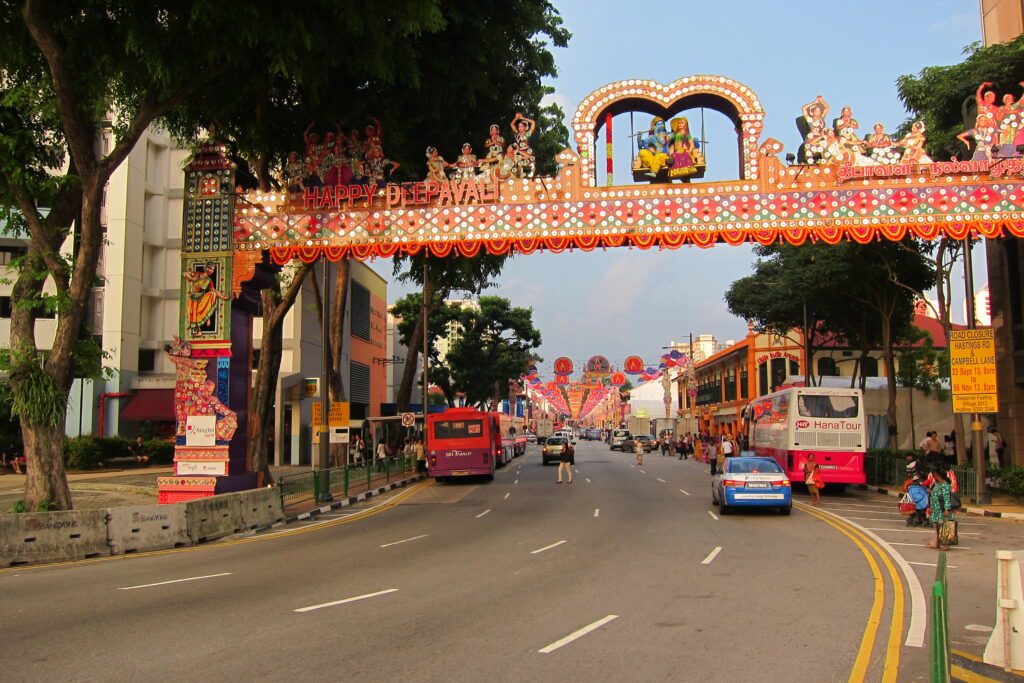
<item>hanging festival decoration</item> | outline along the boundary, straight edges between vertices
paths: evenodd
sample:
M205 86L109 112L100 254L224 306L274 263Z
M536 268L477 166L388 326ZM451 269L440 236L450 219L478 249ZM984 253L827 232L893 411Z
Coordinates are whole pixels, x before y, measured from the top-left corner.
M610 364L607 358L595 355L588 359L585 368L585 372L592 377L597 378L607 377L611 372Z
M574 368L573 362L568 357L558 357L553 364L554 373L561 375L568 375L572 373Z
M625 374L621 372L616 372L611 375L610 383L614 386L621 386L625 384L627 380Z
M623 366L624 371L629 374L640 374L644 369L644 363L641 357L633 355L625 359Z

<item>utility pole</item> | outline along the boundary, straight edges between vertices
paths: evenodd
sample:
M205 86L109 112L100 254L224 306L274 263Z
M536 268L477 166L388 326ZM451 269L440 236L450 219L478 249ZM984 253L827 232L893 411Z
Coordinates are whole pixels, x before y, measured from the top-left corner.
M423 367L421 379L422 386L423 420L423 447L426 452L428 433L427 425L428 405L428 368L429 364L428 341L428 328L427 281L428 275L427 254L424 250L423 275L423 286L421 315L423 322L422 328L423 332L422 339L422 345Z
M329 374L331 366L329 324L330 299L329 264L325 253L322 259L323 266L321 300L322 345L320 387L321 410L318 473L318 485L317 498L318 502L325 502L333 500L330 490L329 462L330 456L330 429L329 424L330 400L328 388Z
M971 431L971 445L976 478L977 504L989 504L991 499L986 487L986 461L984 449L984 436L980 413L971 413L970 423ZM969 234L964 239L964 264L968 327L969 331L976 329L976 322L971 238Z

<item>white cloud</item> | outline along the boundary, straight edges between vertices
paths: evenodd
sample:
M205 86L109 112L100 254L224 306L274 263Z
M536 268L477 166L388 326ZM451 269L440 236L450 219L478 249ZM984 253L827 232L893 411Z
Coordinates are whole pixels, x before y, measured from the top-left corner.
M569 99L563 94L556 92L545 95L541 98L540 104L542 107L546 107L553 103L558 105L566 115L572 114L575 108L571 105Z

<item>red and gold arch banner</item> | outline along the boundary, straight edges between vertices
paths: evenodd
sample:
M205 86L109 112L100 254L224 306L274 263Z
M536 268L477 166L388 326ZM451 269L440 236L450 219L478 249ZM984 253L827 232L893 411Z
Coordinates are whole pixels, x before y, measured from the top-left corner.
M239 203L234 219L234 249L238 252L269 252L275 261L384 257L428 250L435 255L551 251L632 245L643 249L755 242L760 243L852 240L863 244L875 239L898 240L909 235L923 238L1008 235L1024 236L1024 164L1020 159L922 163L914 161L862 167L829 163L787 166L778 158L784 148L775 140L763 137L765 113L756 94L749 87L723 76L689 76L668 84L636 79L607 84L583 100L574 118L576 151L566 149L556 157L562 168L554 178L420 183L409 189L367 186L354 193L351 188L308 188L298 193L250 193ZM661 111L665 119L704 103L714 104L735 122L741 162L738 180L681 184L665 183L597 187L598 135L607 114L619 111Z
M644 371L644 363L642 358L634 355L627 358L624 362L624 369L627 374L638 374Z
M554 361L553 366L554 372L559 375L569 375L573 372L574 366L571 360L567 357L559 357Z

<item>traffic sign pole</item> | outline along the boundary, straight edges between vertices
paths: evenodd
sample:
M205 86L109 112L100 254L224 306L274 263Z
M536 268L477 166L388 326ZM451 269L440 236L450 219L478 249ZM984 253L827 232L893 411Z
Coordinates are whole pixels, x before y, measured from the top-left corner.
M983 441L983 434L980 414L976 412L971 412L971 440L976 480L976 504L982 505L991 503L991 499L986 487L986 465ZM973 269L972 262L972 246L971 237L968 233L964 240L964 262L968 326L969 330L977 330L975 310Z

